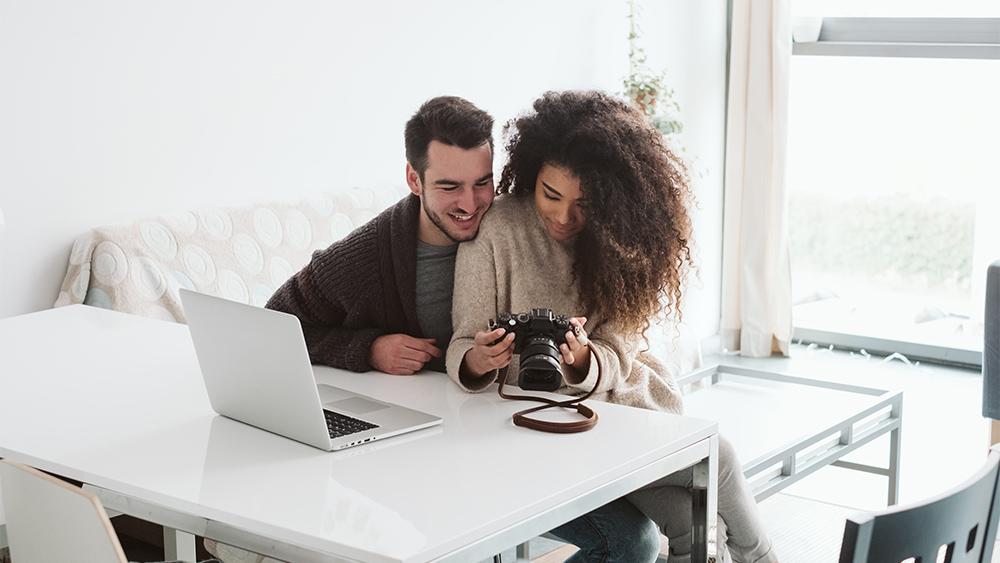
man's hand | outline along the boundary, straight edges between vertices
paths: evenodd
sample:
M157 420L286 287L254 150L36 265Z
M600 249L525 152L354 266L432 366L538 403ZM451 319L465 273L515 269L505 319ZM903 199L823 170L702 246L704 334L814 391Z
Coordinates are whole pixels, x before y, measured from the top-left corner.
M510 333L500 341L506 329L499 328L492 331L480 331L475 335L473 348L468 351L463 359L460 370L463 374L475 377L480 377L497 369L505 367L510 363L513 353L514 334Z
M395 375L411 375L421 370L425 364L433 358L440 357L442 353L434 344L436 339L428 338L417 338L404 334L391 334L381 336L375 339L371 347L369 358L369 364L376 370Z

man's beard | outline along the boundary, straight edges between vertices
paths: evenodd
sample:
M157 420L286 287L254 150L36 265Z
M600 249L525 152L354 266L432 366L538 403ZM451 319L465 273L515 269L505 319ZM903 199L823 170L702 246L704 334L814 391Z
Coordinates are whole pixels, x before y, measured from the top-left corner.
M439 215L425 206L423 208L426 216L443 234L453 242L458 243L473 240L478 233L478 229L470 234L465 238L457 238L454 234L450 232L445 223ZM474 216L478 211L473 213Z

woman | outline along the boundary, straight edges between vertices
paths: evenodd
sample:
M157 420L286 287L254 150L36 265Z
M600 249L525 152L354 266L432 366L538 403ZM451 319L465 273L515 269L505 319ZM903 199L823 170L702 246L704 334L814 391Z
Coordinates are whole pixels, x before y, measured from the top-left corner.
M681 395L667 369L649 353L644 332L659 315L679 314L682 291L691 262L689 205L691 198L683 165L639 111L601 92L550 92L534 102L533 111L509 123L505 129L509 158L498 186L498 198L475 240L462 245L458 251L453 309L454 336L447 352L447 372L464 389L478 392L493 383L503 367L510 383L516 384L518 359L513 356L513 334L497 342L503 329L491 332L481 330L500 312L518 312L544 307L565 315L578 315L579 336L570 331L561 347L564 393L581 394L591 390L600 377L594 398L637 407L681 413ZM735 561L777 561L761 525L755 503L730 444L720 439L719 488L720 533ZM635 507L671 539L671 560L681 561L690 554L691 502L675 476L651 485L605 507L601 519L587 523L592 533L612 513L616 519L642 525L629 510ZM571 526L575 521L552 532L581 547L580 560L600 560L598 553L586 551L600 539L583 532L588 526ZM596 533L605 538L613 534L606 530Z

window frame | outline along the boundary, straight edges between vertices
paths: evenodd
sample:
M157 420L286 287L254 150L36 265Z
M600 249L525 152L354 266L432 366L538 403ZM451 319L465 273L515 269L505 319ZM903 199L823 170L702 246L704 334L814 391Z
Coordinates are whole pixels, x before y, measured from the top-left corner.
M882 17L824 17L818 40L814 42L792 42L792 56L838 56L898 58L1000 59L1000 18L904 18ZM982 351L976 350L932 345L901 340L825 330L793 325L793 339L798 342L814 343L818 345L883 354L899 353L911 359L976 368L982 366Z
M874 17L823 17L818 42L793 42L792 56L843 56L941 58L960 59L1000 59L1000 18L896 18Z

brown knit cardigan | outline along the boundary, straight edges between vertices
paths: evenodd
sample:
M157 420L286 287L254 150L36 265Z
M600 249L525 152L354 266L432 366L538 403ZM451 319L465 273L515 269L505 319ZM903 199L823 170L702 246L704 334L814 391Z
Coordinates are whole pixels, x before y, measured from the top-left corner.
M287 281L269 300L265 307L295 315L301 322L311 362L356 371L368 371L371 346L375 339L383 334L400 333L423 337L416 315L416 248L420 201L417 196L409 195L325 250L315 252L309 264Z

